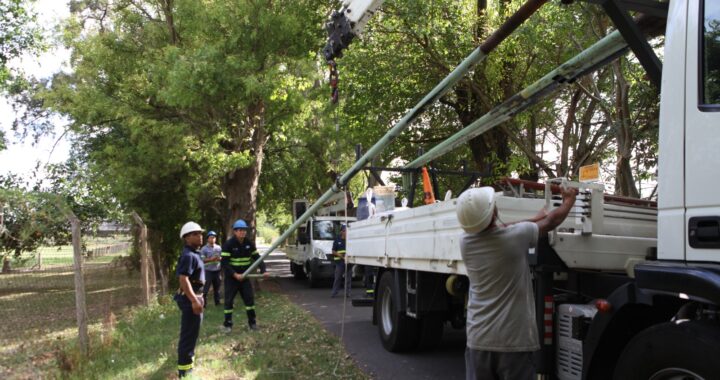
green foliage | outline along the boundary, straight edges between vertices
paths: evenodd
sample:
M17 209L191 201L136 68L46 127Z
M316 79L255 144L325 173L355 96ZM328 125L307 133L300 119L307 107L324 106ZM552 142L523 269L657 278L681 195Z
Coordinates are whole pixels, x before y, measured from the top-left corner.
M264 212L257 213L257 240L256 244L269 244L275 241L279 236L278 228L269 222L268 218ZM285 227L289 226L290 220L289 218L276 218L281 225L287 222L287 226L286 224Z
M4 90L11 79L12 75L12 69L7 65L11 60L20 56L24 53L31 52L36 52L43 48L43 40L41 34L40 28L35 24L37 15L30 9L35 0L4 0L0 2L0 90Z
M707 104L715 104L720 102L720 62L717 61L720 56L720 20L715 19L709 21L705 27L704 38L704 60L703 67L705 84L704 93L704 99Z
M38 191L28 191L21 187L17 178L11 176L0 178L0 207L2 207L3 223L0 227L0 253L4 256L10 255L18 257L25 252L34 252L41 244L61 244L66 243L71 239L69 224L65 211L67 207L61 199L51 194Z
M163 253L166 265L171 266L180 243L176 235L181 224L192 218L221 231L241 211L250 212L246 218L254 219L256 185L250 176L244 183L236 184L230 179L247 177L236 172L257 166L259 176L266 144L282 143L303 134L296 129L307 129L305 105L314 95L313 85L318 73L314 65L314 52L319 47L324 6L320 1L296 1L291 8L274 1L201 2L184 0L157 7L152 2L120 1L112 4L78 1L71 4L73 16L65 25L63 41L73 52L73 74L56 74L47 90L37 86L31 91L42 109L60 113L70 118L72 131L76 137L76 156L96 189L107 194L105 199L118 203L125 211L136 210L159 238L151 241L154 251ZM233 204L239 193L246 194L247 204Z
M484 170L489 163L493 166L492 179L509 175L518 175L530 179L575 174L580 166L612 157L608 164L616 163L614 150L620 146L630 147L632 153L621 153L633 160L635 176L645 177L658 148L651 141L657 125L657 93L642 77L642 68L633 60L623 59L620 70L604 69L560 91L554 99L541 102L469 143L466 148L455 150L432 164L443 169L457 169L462 159L473 162L472 169ZM355 43L340 60L342 109L352 139L366 146L374 142L508 17L523 1L488 2L487 9L478 9L480 3L470 1L388 2L370 23L362 41ZM436 103L428 107L422 117L382 155L381 164L397 158L412 160L419 146L428 149L459 130L611 31L612 25L599 8L591 5L562 6L553 2L544 7L498 47L489 57ZM441 186L456 190L464 179L442 179ZM619 165L617 173L627 172ZM627 83L628 93L621 91ZM621 124L623 129L612 128Z

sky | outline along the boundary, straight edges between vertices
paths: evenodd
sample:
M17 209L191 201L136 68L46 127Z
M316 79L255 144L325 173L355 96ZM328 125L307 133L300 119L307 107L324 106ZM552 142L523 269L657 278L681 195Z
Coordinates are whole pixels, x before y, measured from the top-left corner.
M10 129L15 118L15 114L5 97L0 96L0 128L4 131L8 146L6 150L0 151L0 175L12 173L25 177L34 170L38 162L43 166L48 163L56 163L65 161L68 157L70 146L69 141L65 138L58 141L58 137L63 134L63 127L67 122L59 118L53 121L56 127L56 136L43 137L36 145L31 140L21 141ZM68 67L69 51L65 49L51 48L50 50L38 57L24 56L10 63L16 67L21 67L24 72L39 78L46 78L59 71ZM38 11L38 23L46 27L50 27L57 24L60 19L69 15L67 1L53 0L38 0L34 6Z

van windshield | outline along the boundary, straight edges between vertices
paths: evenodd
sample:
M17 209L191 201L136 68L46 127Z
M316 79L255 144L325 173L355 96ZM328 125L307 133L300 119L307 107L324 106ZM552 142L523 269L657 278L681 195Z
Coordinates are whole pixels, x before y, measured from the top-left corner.
M339 234L341 223L340 221L313 221L313 240L334 240Z

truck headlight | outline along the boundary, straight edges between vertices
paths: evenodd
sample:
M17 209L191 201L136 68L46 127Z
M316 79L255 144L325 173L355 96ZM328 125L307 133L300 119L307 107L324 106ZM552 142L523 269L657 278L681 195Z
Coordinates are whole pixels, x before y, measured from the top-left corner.
M314 251L314 257L315 257L322 260L326 260L327 258L326 254L322 249L316 248Z

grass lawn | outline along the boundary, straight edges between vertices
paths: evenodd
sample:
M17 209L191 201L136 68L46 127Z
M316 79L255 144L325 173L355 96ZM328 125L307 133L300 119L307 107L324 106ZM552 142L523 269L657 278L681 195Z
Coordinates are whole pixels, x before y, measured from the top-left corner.
M42 268L65 266L73 266L73 249L72 245L64 245L62 246L45 246L41 247L35 252L24 253L20 258L13 258L11 262L12 269L26 269L36 266L38 262L38 257L42 257ZM90 238L85 241L87 251L95 250L126 243L130 241L130 237L124 236L116 237L104 237ZM95 257L86 257L86 261L90 261L94 263L109 263L116 257L129 254L129 249L122 251Z
M322 325L308 313L291 302L286 296L271 289L274 284L270 282L256 296L259 331L251 331L246 328L246 319L244 312L235 314L235 330L229 334L221 332L223 313L222 307L211 306L206 310L196 351L194 376L204 379L312 379L336 378L351 379L369 379L348 356L338 339L323 329ZM136 309L131 317L119 323L108 341L104 344L96 342L88 360L84 361L70 359L72 370L62 374L71 378L86 379L164 379L176 377L177 344L180 312L173 301L163 305Z

